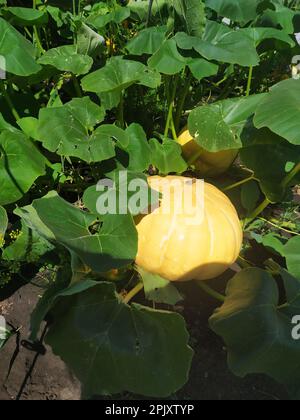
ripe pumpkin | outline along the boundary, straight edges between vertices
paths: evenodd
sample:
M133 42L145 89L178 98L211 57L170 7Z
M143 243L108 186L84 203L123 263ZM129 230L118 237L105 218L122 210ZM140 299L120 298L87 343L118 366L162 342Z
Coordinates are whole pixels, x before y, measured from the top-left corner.
M222 274L236 261L241 249L243 234L240 222L236 211L230 200L219 190L214 186L208 183L204 183L204 207L203 218L196 224L187 223L191 216L198 216L199 202L197 206L195 179L177 176L168 176L164 178L156 176L147 178L151 188L163 194L159 206L153 212L146 215L137 222L138 240L138 253L136 259L137 265L149 272L156 274L170 281L207 280ZM163 195L166 182L178 180L182 185L188 183L187 194L193 200L185 213L179 214L174 211L176 200L181 200L178 196L178 190L172 190L170 194ZM171 208L170 212L166 214L161 210L165 208Z
M201 176L214 178L219 176L227 171L237 157L238 151L236 150L226 150L218 152L210 152L202 148L195 142L188 129L186 127L180 135L178 139L178 142L182 147L184 159L188 162L195 156L199 156L198 157L195 162L192 162L195 167L199 172Z

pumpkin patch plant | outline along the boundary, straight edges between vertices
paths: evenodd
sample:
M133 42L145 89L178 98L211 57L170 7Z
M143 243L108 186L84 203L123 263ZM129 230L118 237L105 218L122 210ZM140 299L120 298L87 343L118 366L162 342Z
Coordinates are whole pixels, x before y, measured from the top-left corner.
M228 355L228 368L239 377L254 373L267 375L284 386L293 399L300 399L300 338L296 332L300 311L300 237L299 206L300 156L300 80L295 69L299 63L300 2L283 0L212 0L68 1L40 0L27 1L1 0L0 9L0 300L10 290L16 290L43 272L47 279L45 290L31 316L31 342L39 340L42 323L47 322L45 341L81 381L83 398L128 392L148 397L168 397L182 388L188 380L194 353L186 322L177 305L189 306L188 289L199 296L199 308L205 298L215 298L215 309L208 321L212 331L222 338ZM188 203L180 213L176 206L184 202L179 189L165 190L173 181L183 189ZM197 197L197 185L201 192L201 201ZM0 344L2 350L10 334Z

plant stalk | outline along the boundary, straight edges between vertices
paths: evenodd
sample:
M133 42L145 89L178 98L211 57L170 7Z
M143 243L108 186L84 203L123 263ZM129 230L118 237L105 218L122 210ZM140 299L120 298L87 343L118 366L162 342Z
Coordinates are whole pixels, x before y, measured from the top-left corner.
M73 75L72 77L75 90L75 91L77 95L77 96L81 98L83 95L80 85L76 76L77 75Z
M134 297L144 288L144 286L142 282L140 282L124 297L123 302L126 304L128 304L133 298Z
M0 89L3 95L3 96L7 103L13 116L17 122L20 118L20 117L5 87L3 82L1 83L0 84Z
M246 95L247 97L250 96L251 88L253 73L253 66L250 66L249 70L247 86Z
M249 216L245 219L244 226L246 227L248 225L255 219L268 207L271 202L268 198L265 198L265 199Z
M176 111L175 120L175 128L178 133L179 127L180 129L180 122L182 115L187 96L191 85L192 77L192 73L189 71L182 93L179 99Z
M284 189L288 187L290 183L293 179L300 171L300 161L291 171L291 172L287 174L287 175L284 179L281 185Z
M121 95L121 99L119 105L118 104L117 114L117 118L119 126L119 127L123 129L124 127L124 90Z
M166 124L164 134L165 138L166 137L168 136L169 130L172 124L173 116L174 103L176 95L177 88L178 82L178 75L177 75L174 81L174 84L171 97L170 99L168 112Z
M223 192L229 191L236 188L249 182L253 180L256 180L254 176L253 175L250 177L245 179L228 186L222 189Z
M213 289L206 283L204 281L198 280L197 279L196 283L202 290L212 297L221 302L225 302L226 297Z

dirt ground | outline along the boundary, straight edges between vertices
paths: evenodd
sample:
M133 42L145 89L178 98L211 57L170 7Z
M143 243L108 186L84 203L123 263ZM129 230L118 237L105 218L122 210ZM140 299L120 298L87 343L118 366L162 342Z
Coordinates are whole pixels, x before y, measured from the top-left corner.
M0 304L0 309L5 315L8 321L15 329L19 329L19 333L11 338L0 354L0 400L80 400L80 385L68 370L59 358L55 357L49 348L41 344L38 348L34 348L27 342L28 336L28 327L30 314L38 298L40 291L38 287L30 284L17 291L14 295ZM196 299L183 309L191 336L191 345L196 351L189 381L184 388L170 399L221 400L286 400L287 396L284 390L272 380L263 376L255 375L243 379L234 377L228 370L226 363L226 352L220 339L210 331L207 325L207 319L214 309L215 302L198 290L198 295ZM119 399L132 399L141 398L124 393Z
M18 291L10 298L4 302L0 303L0 313L2 306L2 311L10 325L19 330L18 334L11 338L0 353L0 400L76 400L80 399L80 384L74 379L61 360L53 355L50 348L42 345L40 349L31 348L30 344L26 341L30 332L28 331L30 314L36 303L41 289L32 285L27 285Z

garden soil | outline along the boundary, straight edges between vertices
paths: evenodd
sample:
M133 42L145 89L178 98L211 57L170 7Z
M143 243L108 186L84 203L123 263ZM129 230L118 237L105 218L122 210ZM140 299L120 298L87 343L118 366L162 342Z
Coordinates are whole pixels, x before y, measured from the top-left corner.
M41 289L34 285L29 284L15 293L12 297L0 303L0 310L15 329L19 330L18 334L12 337L0 353L0 400L80 400L80 385L61 360L52 353L50 348L42 344L34 348L28 341L30 313L38 300ZM230 373L226 364L226 352L222 341L207 327L207 320L215 307L215 302L198 290L186 290L188 305L175 308L185 316L191 335L191 345L195 350L195 355L189 381L185 387L170 399L223 400L283 400L287 398L284 389L265 376L255 375L243 379L237 378ZM144 399L127 393L117 397L121 399ZM193 304L193 296L197 296Z

